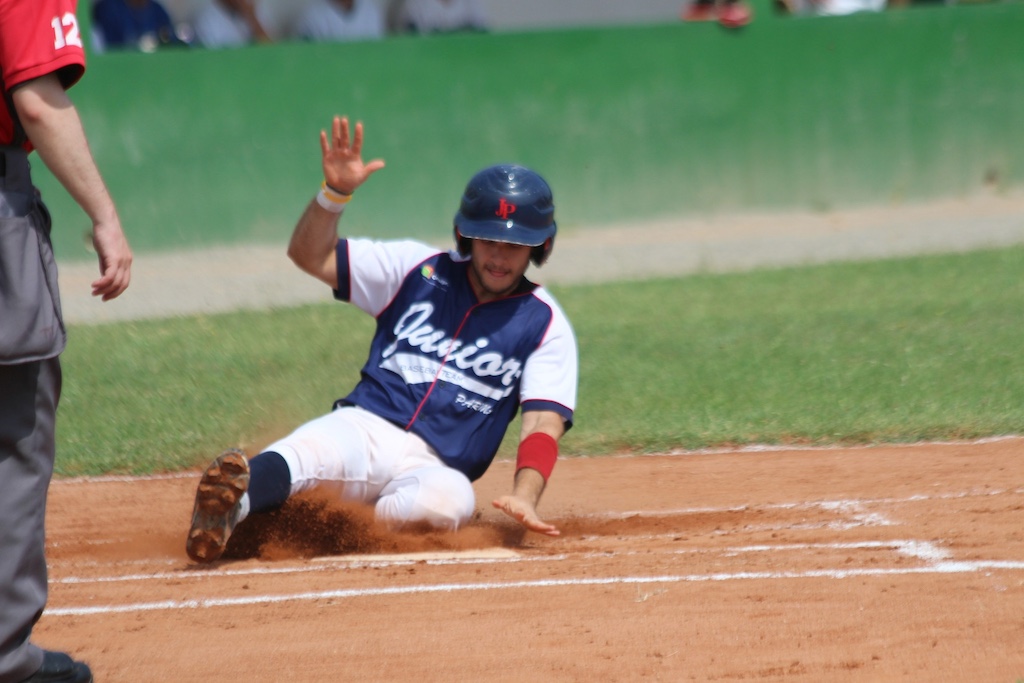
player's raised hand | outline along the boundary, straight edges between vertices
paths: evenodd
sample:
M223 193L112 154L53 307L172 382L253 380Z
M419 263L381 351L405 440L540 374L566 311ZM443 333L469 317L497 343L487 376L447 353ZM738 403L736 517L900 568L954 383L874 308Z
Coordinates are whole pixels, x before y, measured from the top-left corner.
M379 159L364 163L361 156L363 141L363 127L361 122L356 123L350 141L350 126L348 117L334 116L330 135L325 131L320 132L324 178L331 189L346 194L351 194L373 173L385 166L384 161Z
M561 533L556 527L541 520L537 514L535 508L523 499L513 495L505 495L493 500L492 505L517 521L531 531L551 536L557 536Z

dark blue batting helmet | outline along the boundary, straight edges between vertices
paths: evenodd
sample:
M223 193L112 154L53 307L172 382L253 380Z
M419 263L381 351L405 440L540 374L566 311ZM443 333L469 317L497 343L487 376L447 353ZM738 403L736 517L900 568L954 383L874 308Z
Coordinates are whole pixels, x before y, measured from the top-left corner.
M471 250L469 239L481 239L535 247L530 258L539 266L546 260L552 249L557 228L554 218L554 208L552 192L548 184L540 175L525 167L512 164L499 164L481 170L471 178L464 192L459 209L454 218L454 235L459 252L466 256Z

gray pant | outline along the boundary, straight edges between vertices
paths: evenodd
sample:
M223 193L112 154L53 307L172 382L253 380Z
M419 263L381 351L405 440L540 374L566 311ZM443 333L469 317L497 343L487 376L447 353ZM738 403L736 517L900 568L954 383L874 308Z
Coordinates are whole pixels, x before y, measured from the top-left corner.
M15 364L55 357L64 350L66 339L59 298L57 269L50 240L51 217L32 182L28 158L24 151L0 146L0 364Z
M61 385L60 352L64 349L65 336L57 287L57 274L50 241L50 216L32 184L28 159L23 150L0 147L0 683L17 683L32 675L42 664L42 650L28 642L33 626L42 614L48 594L44 523L47 495L55 460L55 420Z
M0 683L13 683L31 676L42 664L42 651L28 641L33 626L42 613L47 599L47 576L44 521L48 487L52 476L55 454L55 415L61 387L61 371L59 359L55 358L15 365L0 365Z

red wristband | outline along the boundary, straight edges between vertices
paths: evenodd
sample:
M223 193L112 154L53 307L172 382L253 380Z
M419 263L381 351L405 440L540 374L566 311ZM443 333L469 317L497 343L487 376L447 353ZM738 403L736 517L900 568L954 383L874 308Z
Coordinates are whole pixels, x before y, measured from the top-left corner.
M549 478L558 456L558 445L556 440L548 434L541 432L534 432L522 440L519 445L517 455L516 471L527 467L537 470L543 477L545 481Z

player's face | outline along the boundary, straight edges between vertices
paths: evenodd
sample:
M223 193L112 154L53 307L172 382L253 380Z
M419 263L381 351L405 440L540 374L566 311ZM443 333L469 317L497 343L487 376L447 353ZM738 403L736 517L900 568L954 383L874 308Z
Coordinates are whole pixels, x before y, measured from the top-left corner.
M471 257L469 275L475 293L480 301L488 301L509 295L516 289L528 266L532 247L478 239L472 239Z

